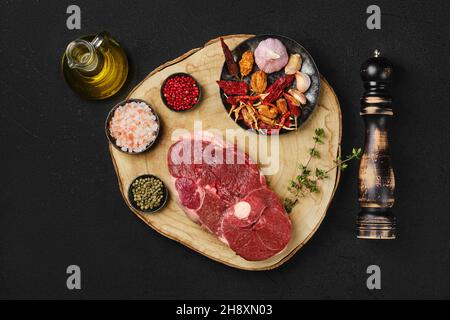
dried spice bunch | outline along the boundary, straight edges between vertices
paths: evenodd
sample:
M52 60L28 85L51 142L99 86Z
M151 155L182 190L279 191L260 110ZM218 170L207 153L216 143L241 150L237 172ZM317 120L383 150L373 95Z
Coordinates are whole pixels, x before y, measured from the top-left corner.
M267 75L264 71L258 70L252 75L251 80L251 90L257 94L261 94L266 90L267 86Z
M325 133L323 128L317 128L315 131L315 136L313 137L314 145L309 151L309 157L306 164L300 164L299 166L300 174L295 177L294 179L289 181L288 190L290 192L290 196L284 199L284 206L287 212L290 213L295 205L297 204L300 198L312 193L319 193L320 191L319 181L329 178L328 174L334 169L338 168L343 172L348 166L348 162L355 159L359 159L362 152L361 148L353 148L351 154L346 156L346 160L342 160L339 155L334 161L334 165L327 170L316 167L315 170L310 168L310 163L313 158L320 158L320 153L318 150L318 145L324 144Z
M253 68L254 60L253 52L250 50L247 51L243 53L240 61L239 64L241 75L243 77L249 75Z

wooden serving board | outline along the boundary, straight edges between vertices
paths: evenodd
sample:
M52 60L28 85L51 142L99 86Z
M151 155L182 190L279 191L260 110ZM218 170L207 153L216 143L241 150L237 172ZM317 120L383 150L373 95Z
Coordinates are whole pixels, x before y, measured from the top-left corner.
M224 134L226 129L235 129L250 137L253 142L259 139L269 139L273 143L273 137L263 137L241 130L227 114L220 98L219 88L216 83L220 76L224 60L219 39L210 40L203 48L194 49L180 57L161 66L152 72L130 92L129 98L139 98L148 102L160 116L161 130L158 142L147 152L141 155L130 155L122 153L110 145L109 148L117 175L120 189L125 202L136 215L152 228L163 235L180 243L214 260L236 268L251 270L267 270L279 266L295 254L313 235L323 220L339 180L339 172L336 168L330 172L330 177L323 182L320 193L305 198L294 209L290 216L293 226L292 238L286 249L276 256L263 261L247 261L234 253L231 249L189 219L171 196L165 208L153 214L143 214L132 208L127 198L127 191L130 183L137 176L149 173L160 177L168 187L171 195L175 192L172 187L166 161L166 155L169 147L173 142L172 135L176 129L184 129L193 132L195 121L202 121L202 130L217 129ZM333 161L340 152L341 130L341 115L339 103L333 89L322 76L321 81L322 87L318 105L308 121L297 131L279 137L279 170L267 176L271 187L281 199L288 195L287 188L288 181L297 174L297 167L300 162L305 162L308 157L308 149L312 147L314 129L320 127L325 129L326 137L325 144L320 147L321 159L315 160L315 164L327 169L333 165ZM163 103L160 96L160 86L166 77L177 72L185 72L193 75L202 87L202 100L197 109L182 113L170 111ZM242 143L238 141L238 145L260 164L268 160L258 156L258 148L251 143ZM224 38L231 49L252 35L231 35ZM262 172L271 171L269 166L262 166Z

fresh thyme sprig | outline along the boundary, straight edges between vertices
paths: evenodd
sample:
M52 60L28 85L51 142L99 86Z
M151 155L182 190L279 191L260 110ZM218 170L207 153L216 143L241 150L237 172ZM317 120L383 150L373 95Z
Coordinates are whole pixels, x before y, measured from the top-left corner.
M288 190L290 192L290 196L284 199L284 207L289 214L292 210L292 209L298 202L300 198L305 196L310 193L317 193L320 191L318 182L328 178L330 173L333 169L338 168L343 172L348 166L348 162L354 159L359 159L362 152L361 148L353 148L351 154L346 156L346 160L342 160L339 155L333 162L335 164L330 168L326 170L316 167L314 171L310 167L311 160L314 158L320 158L320 153L317 146L324 144L325 133L323 128L316 128L314 138L313 136L314 143L313 147L309 149L309 157L305 165L301 163L298 168L300 172L294 179L289 181Z

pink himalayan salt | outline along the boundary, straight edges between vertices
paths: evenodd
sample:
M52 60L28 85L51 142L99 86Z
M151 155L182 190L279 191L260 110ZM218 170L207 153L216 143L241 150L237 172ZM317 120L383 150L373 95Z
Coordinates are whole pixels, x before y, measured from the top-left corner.
M138 153L144 150L149 144L153 143L156 138L159 125L155 116L150 108L144 102L129 102L124 105L117 108L114 113L109 125L109 129L112 137L116 139L116 145L121 148L121 151Z

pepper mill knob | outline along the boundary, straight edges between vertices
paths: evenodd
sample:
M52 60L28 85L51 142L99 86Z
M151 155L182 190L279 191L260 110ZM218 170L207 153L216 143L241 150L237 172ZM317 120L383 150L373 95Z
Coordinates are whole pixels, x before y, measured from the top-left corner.
M394 203L395 179L390 157L387 124L389 118L393 115L390 88L393 69L392 63L388 59L381 57L379 51L375 49L374 56L368 59L362 64L360 74L364 85L365 91L361 99L361 108L360 113L364 120L366 131L364 152L361 158L358 180L358 198L361 208L357 221L357 237L367 239L396 239L396 218L390 210Z
M364 84L366 91L365 95L380 94L389 94L390 84L392 80L392 76L393 68L392 64L389 60L381 56L380 57L381 53L378 49L374 51L374 56L369 58L362 64L360 72L361 78Z

